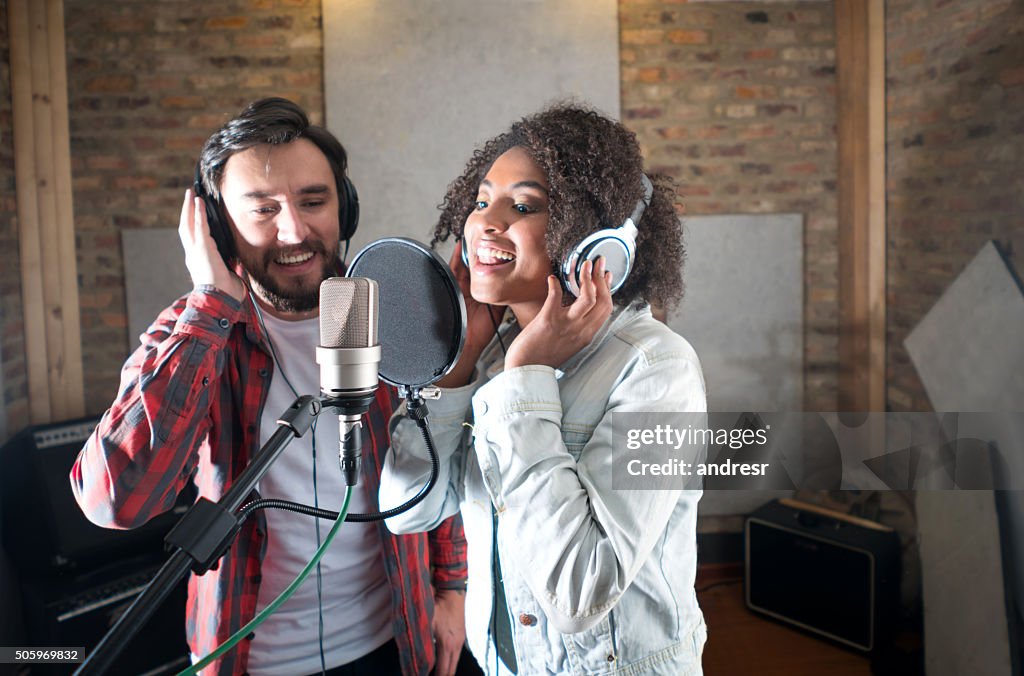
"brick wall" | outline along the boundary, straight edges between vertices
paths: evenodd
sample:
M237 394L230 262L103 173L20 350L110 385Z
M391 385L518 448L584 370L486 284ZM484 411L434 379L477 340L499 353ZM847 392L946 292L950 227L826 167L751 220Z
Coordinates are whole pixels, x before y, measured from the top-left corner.
M902 343L908 334L989 238L1001 242L1018 274L1024 274L1024 3L1016 0L891 0L887 2L888 131L887 166L888 216L888 401L893 410L931 410L931 405ZM1005 340L1021 340L1021 336L1006 336Z
M28 397L20 280L20 270L18 248L15 186L10 68L8 56L9 44L6 0L0 0L0 53L2 57L0 64L0 349L2 376L0 380L2 384L0 414L7 413L7 430L12 433L22 426L14 422L26 420L28 415Z
M78 246L86 406L90 413L102 412L116 394L120 366L137 341L128 342L120 232L125 228L177 227L184 189L190 185L200 145L213 130L253 99L274 94L291 98L306 108L317 123L323 120L321 5L318 0L183 0L176 2L141 2L137 0L69 0L65 1L74 207Z
M638 134L650 169L671 174L679 181L688 214L797 212L805 217L805 407L809 410L835 410L837 386L837 243L835 66L833 4L820 2L756 2L692 3L646 0L620 0L623 121Z

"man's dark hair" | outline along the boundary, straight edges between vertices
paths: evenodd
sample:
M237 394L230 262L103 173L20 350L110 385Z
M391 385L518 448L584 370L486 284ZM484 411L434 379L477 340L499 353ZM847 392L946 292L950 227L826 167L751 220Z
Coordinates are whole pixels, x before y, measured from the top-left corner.
M474 152L463 173L448 186L431 244L447 240L449 236L461 237L467 217L473 209L479 185L496 159L512 147L522 147L543 170L550 185L549 222L546 237L548 253L556 267L570 248L597 230L621 226L645 191L641 181L643 163L636 135L617 122L576 104L559 104L515 122L508 131L490 140ZM680 221L676 211L677 194L670 177L651 174L655 192L638 226L637 255L630 276L613 298L619 307L644 300L671 310L682 297L682 264L685 255Z
M341 196L341 183L347 168L347 154L340 142L325 128L311 124L305 111L292 101L277 97L269 97L252 102L237 116L208 138L201 152L199 168L205 192L220 202L220 185L226 163L231 156L258 145L277 145L286 144L301 138L308 139L326 156L333 173Z

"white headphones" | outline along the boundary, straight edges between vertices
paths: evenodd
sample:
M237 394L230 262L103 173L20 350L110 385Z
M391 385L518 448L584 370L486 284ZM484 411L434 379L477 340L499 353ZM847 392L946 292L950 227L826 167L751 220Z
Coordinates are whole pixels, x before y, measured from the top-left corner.
M611 289L613 295L624 284L634 264L636 252L637 225L640 221L653 195L653 185L647 176L642 173L641 178L644 188L644 195L637 203L632 213L620 227L603 229L591 234L570 250L564 258L560 267L560 277L564 288L575 296L580 296L580 273L584 262L588 260L595 262L598 257L603 257L605 261L605 269L612 274Z
M631 215L619 227L603 229L593 233L571 248L560 265L558 272L563 287L574 296L580 296L580 274L583 263L588 260L595 261L599 257L605 258L605 269L612 274L611 291L613 295L624 284L634 264L636 252L637 225L640 221L653 195L653 184L646 175L641 174L641 180L644 187L644 195L637 203ZM464 264L469 268L469 258L463 237L461 256Z

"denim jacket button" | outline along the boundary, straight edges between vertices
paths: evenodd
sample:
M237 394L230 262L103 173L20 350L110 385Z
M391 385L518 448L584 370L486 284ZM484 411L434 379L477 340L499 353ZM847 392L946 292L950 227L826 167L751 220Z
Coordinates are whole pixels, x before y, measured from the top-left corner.
M613 654L609 654L606 658L607 662L611 663L615 661L615 657Z
M519 617L520 623L525 626L532 626L536 624L536 618L533 614L522 613Z

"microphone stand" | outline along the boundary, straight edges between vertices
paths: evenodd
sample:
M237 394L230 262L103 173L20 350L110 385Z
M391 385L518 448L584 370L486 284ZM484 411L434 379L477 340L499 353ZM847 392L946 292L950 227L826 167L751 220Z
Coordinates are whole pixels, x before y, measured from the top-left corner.
M303 394L277 420L279 427L217 503L201 498L167 535L165 541L173 553L142 592L122 615L89 656L73 674L80 676L105 673L113 661L164 601L180 580L191 570L199 576L209 570L227 550L242 524L235 513L265 473L292 439L303 436L321 410L321 402L312 396Z

